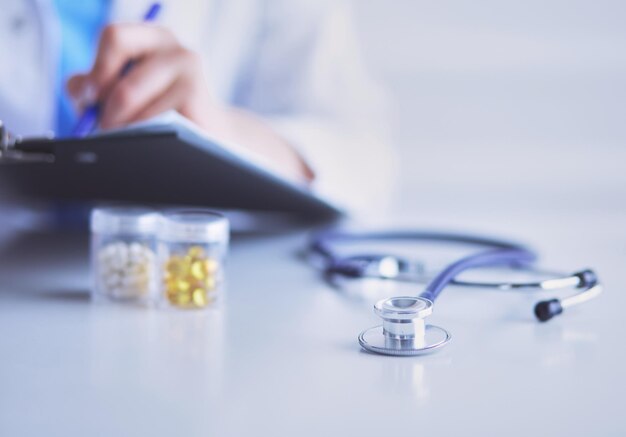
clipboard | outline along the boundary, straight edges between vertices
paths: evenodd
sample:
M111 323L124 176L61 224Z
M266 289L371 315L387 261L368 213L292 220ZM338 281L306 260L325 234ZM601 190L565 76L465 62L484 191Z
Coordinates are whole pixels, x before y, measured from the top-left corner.
M191 123L176 120L162 123L141 123L125 129L78 139L32 139L9 142L3 129L0 153L0 186L19 197L29 199L91 202L124 202L262 212L283 213L307 220L331 220L344 214L339 207L318 196L306 187L281 176L239 148L224 145L207 137Z

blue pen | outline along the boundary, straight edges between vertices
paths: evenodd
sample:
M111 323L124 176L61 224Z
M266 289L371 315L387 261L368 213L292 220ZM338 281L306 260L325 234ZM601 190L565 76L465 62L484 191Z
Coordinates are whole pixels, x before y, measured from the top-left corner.
M100 112L100 103L96 103L87 107L79 119L73 131L73 137L80 138L87 136L94 130L97 124ZM150 22L156 19L161 9L161 5L159 2L155 2L149 8L143 19L144 22ZM133 61L128 61L120 73L120 78L129 72L133 65Z

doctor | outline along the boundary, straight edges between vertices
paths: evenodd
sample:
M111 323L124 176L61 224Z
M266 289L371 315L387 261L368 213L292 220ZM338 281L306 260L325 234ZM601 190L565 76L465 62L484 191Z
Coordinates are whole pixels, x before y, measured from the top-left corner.
M392 183L393 155L384 140L386 127L379 92L366 73L358 53L349 2L341 0L192 0L163 2L163 10L156 25L138 22L151 3L147 0L4 0L0 28L0 56L7 61L0 70L0 117L14 133L26 136L55 131L59 137L69 134L82 107L96 101L102 102L101 128L115 128L173 109L190 119L215 138L244 146L290 177L308 183L321 194L343 204L358 208L386 196ZM136 66L122 80L117 76L123 65L132 58Z

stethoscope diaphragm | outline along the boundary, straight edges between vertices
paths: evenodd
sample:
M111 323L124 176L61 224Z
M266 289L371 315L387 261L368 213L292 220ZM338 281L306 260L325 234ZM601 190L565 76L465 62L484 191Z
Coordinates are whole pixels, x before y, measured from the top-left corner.
M383 320L383 324L363 331L359 336L359 344L367 351L379 354L398 356L413 356L427 354L438 350L448 344L451 339L451 334L443 328L433 325L426 325L423 320L432 313L433 304L430 300L419 297L407 296L405 297L395 297L381 300L374 305L374 311Z
M363 331L359 336L359 343L363 349L374 353L393 356L412 356L425 355L436 351L447 345L451 339L451 335L448 331L441 327L433 325L425 325L425 334L421 342L414 339L389 339L384 333L382 324Z

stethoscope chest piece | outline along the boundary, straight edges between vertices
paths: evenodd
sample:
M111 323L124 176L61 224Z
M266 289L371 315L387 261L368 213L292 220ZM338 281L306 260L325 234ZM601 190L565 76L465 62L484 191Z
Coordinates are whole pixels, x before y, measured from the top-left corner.
M447 344L451 339L450 332L440 327L432 325L426 325L424 319L432 313L433 304L430 300L419 297L395 297L378 301L374 306L374 312L383 319L383 324L363 331L359 336L359 343L367 351L378 354L398 356L413 356L427 354L438 350Z

